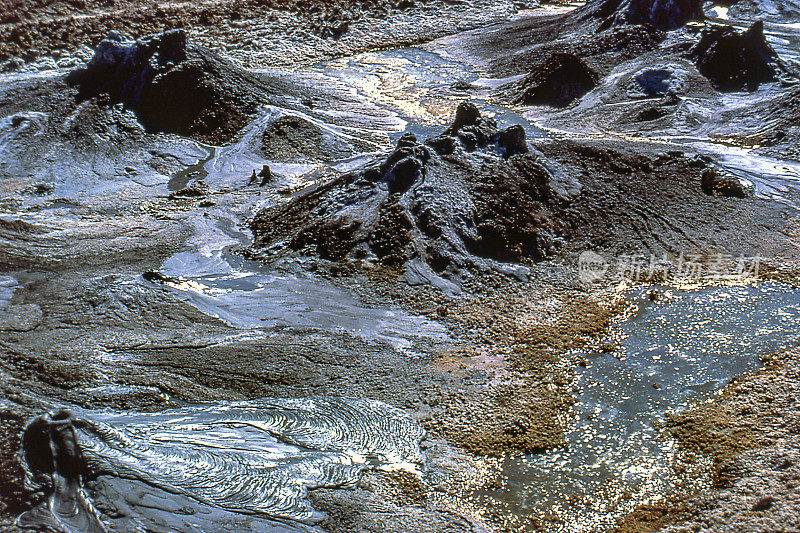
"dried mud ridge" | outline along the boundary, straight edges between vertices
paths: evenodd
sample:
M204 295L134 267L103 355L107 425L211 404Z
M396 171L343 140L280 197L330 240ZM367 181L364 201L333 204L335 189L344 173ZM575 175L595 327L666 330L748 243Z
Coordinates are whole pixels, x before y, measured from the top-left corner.
M308 488L354 486L365 471L376 466L407 463L422 464L424 457L418 445L425 433L407 414L376 401L349 398L321 397L300 399L263 399L244 402L209 403L157 413L70 412L63 410L37 417L28 424L23 435L23 449L34 487L53 494L45 502L20 516L19 523L25 528L106 532L95 501L115 530L133 530L155 526L165 518L136 508L148 506L148 499L164 499L174 506L203 504L225 510L229 515L260 515L286 521L286 530L307 532L291 524L316 524L325 518L306 501ZM206 529L226 523L224 518L197 517L199 527ZM85 480L114 488L95 490L93 501L87 498ZM152 494L138 499L130 485L139 484ZM114 501L115 493L124 494L128 506ZM256 518L251 520L253 527L270 527ZM225 446L238 436L240 446Z

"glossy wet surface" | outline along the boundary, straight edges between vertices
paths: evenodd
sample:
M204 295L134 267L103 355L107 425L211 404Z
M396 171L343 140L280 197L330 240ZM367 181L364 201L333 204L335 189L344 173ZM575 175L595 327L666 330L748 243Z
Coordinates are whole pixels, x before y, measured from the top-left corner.
M425 432L403 413L377 401L342 398L312 398L308 399L270 399L191 406L152 414L76 411L70 420L48 420L57 464L68 464L62 436L72 431L64 425L71 422L78 447L87 466L83 476L96 491L92 498L105 510L106 522L121 530L169 530L172 526L184 531L195 519L202 530L221 530L238 521L244 530L277 531L305 531L324 518L305 499L308 488L355 486L364 468L398 468L415 469L425 461L418 445ZM55 492L49 504L24 514L19 522L28 527L66 525L80 531L100 531L90 502L87 508L69 512L82 494L69 489L71 483L79 481L59 467L56 483L60 480L67 490Z
M619 324L615 329L620 339L620 349L610 353L585 353L586 367L578 367L576 417L565 448L554 452L506 459L502 467L508 483L503 490L492 494L509 512L523 516L550 511L564 521L563 525L552 529L577 532L600 530L613 523L613 517L663 488L668 476L671 441L660 436L658 427L667 412L682 410L692 403L709 398L732 378L759 369L761 357L798 344L800 339L793 326L800 318L800 290L776 284L763 284L758 286L714 287L690 291L660 288L658 301L650 302L642 288L631 295L638 309L632 318Z
M186 214L183 220L195 230L185 249L165 260L160 271L176 280L168 288L204 313L242 330L309 328L346 334L415 355L421 343L446 343L452 340L442 325L393 307L368 305L354 293L309 273L301 264L283 264L278 269L243 260L234 250L251 242L245 219L257 209L280 200L274 189L308 185L325 173L344 172L365 163L408 130L423 138L440 133L461 100L470 99L502 125L523 124L529 139L546 135L526 114L489 103L490 91L509 80L481 79L471 68L420 48L368 53L315 66L296 74L301 81L321 84L342 98L327 107L303 110L268 107L231 147L210 147L184 140L158 149L182 168L175 173L129 172L119 163L98 162L96 178L75 181L69 172L52 173L44 167L37 179L52 187L48 198L32 198L31 205L68 211L101 197L166 195L202 178L214 191L238 191L250 186L250 174L267 163L279 179L260 194L253 192L243 207L216 206ZM362 467L422 462L417 445L422 432L390 408L359 400L321 404L314 400L275 400L179 409L156 414L79 412L81 443L96 463L112 472L95 480L99 503L154 530L219 530L223 527L243 530L296 531L320 518L305 500L305 489L316 486L351 486ZM640 312L617 328L622 347L611 354L586 353L587 367L578 369L576 417L565 448L546 454L507 458L502 467L508 481L502 490L482 495L518 517L551 512L565 521L552 527L572 532L600 529L638 501L658 492L665 484L671 443L659 437L657 426L665 414L709 397L732 377L758 369L760 357L794 342L800 299L794 288L766 284L755 287L716 287L693 291L664 290L654 303L635 292ZM369 144L371 152L327 163L278 163L259 151L259 136L270 122L285 115L299 116L317 126L326 137ZM800 182L800 166L693 139L670 139L714 152L721 164L753 184L757 195L781 202ZM17 280L0 276L0 309L12 299ZM94 165L78 157L63 164L64 170ZM0 150L19 131L0 136ZM41 117L31 115L31 129Z

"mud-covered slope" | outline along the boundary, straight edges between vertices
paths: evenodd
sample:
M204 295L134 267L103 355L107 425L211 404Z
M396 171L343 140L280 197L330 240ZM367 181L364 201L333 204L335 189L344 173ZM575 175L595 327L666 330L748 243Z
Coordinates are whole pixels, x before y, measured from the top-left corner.
M753 21L760 20L779 23L795 23L800 21L800 3L796 0L729 0L718 4L728 8L727 14L731 19Z
M772 252L789 246L785 240L773 238L783 224L764 202L750 197L739 181L715 166L713 160L645 144L625 148L622 143L555 141L541 144L540 151L527 146L521 126L499 131L492 119L482 117L472 103L460 105L455 123L441 135L421 142L410 134L403 137L392 154L354 173L343 175L289 201L261 211L251 224L256 240L252 255L268 260L292 254L320 259L312 265L356 269L387 265L404 267L407 282L433 284L450 290L459 285L467 271L491 269L525 278L526 266L554 255L561 249L603 249L616 254L642 250L655 255L720 251L750 254ZM750 229L756 219L765 231Z
M702 8L703 1L698 0L592 0L576 13L583 18L594 18L602 21L601 27L630 23L637 24L647 24L662 30L671 30L679 27L692 20L701 20L705 18Z
M550 254L561 231L559 222L553 218L553 208L570 195L568 178L539 154L528 147L523 129L517 125L501 131L493 119L482 117L474 104L460 104L454 124L440 136L421 142L411 133L403 136L390 156L354 173L345 175L289 202L261 212L252 223L257 248L277 253L294 252L353 265L387 264L410 265L409 279L449 284L440 278L458 281L464 268L498 266L500 262L540 261Z
M687 2L653 2L647 14L657 18L661 24L629 13L637 2L595 1L559 17L527 20L506 24L492 34L471 36L460 46L469 51L471 61L484 66L497 77L520 76L494 92L497 100L507 105L537 106L525 113L539 125L575 133L623 133L627 135L668 137L687 136L732 139L749 147L770 146L765 152L796 158L797 103L794 94L799 73L791 44L791 32L755 21L749 28L707 21ZM738 96L743 90L751 94Z
M217 144L231 140L245 124L248 116L254 114L275 90L265 86L264 79L247 72L228 61L200 47L188 47L184 30L176 30L144 37L128 43L113 34L100 43L92 59L86 67L72 71L66 81L79 89L78 100L96 97L107 99L109 104L120 103L135 112L140 123L149 131L174 133Z
M722 251L735 254L792 257L795 253L784 213L766 201L747 195L738 181L722 169L711 159L653 144L618 141L555 141L541 147L542 153L581 181L582 193L560 212L567 240L565 248L577 251L594 248L606 251L607 255L618 256L634 253L663 257L665 253L675 257L682 253L703 255ZM710 173L714 185L707 187Z

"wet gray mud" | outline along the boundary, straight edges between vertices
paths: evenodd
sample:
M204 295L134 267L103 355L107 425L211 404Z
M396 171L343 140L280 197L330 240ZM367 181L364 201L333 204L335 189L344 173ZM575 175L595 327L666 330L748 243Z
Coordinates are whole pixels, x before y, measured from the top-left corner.
M789 331L800 313L800 295L795 288L767 283L753 286L721 286L692 290L682 290L660 287L634 290L628 296L635 306L631 316L613 327L619 346L614 352L579 352L583 362L577 371L575 417L563 448L550 453L509 457L502 462L504 481L502 490L480 494L522 516L551 514L563 520L562 531L601 531L613 525L615 518L649 495L664 492L670 481L673 441L661 432L666 415L712 398L732 377L749 374L761 367L761 358L797 345L800 339ZM658 294L655 302L647 295Z
M522 52L514 60L502 35L523 39L530 27L567 10L551 8L517 15L502 24L441 39L420 47L373 51L290 69L253 69L243 78L266 88L234 137L214 145L214 134L184 137L142 128L131 108L88 100L76 104L77 90L63 82L64 72L2 74L0 154L4 194L0 216L0 328L3 333L3 409L29 423L22 463L27 469L27 500L17 504L18 526L66 531L374 531L528 530L601 531L639 504L669 490L675 442L660 433L664 415L710 399L734 377L758 370L761 357L794 345L800 300L792 286L768 283L683 289L634 289L627 297L636 310L610 328L619 348L609 353L584 349L544 363L543 373L571 358L583 361L569 372L574 409L563 413L563 442L532 455L499 449L498 480L489 483L489 465L466 455L435 420L454 405L466 405L456 423L469 426L471 401L492 395L500 382L511 395L525 377L510 354L518 338L489 342L467 318L448 314L517 292L546 294L524 310L548 328L562 298L607 293L578 285L574 257L588 247L611 253L713 251L771 255L795 262L800 166L776 152L719 142L732 123L740 137L758 134L756 120L742 112L752 105L767 107L784 89L774 80L752 93L717 93L685 60L672 58L668 71L689 88L674 121L631 124L630 110L662 100L630 86L639 70L658 71L653 49L611 65L585 64L598 72L565 109L512 105L504 95L517 86L544 81L528 77L528 61ZM506 168L529 157L546 181L536 200L551 196L545 187L577 185L546 205L561 233L547 236L547 254L523 253L465 261L447 282L425 270L379 264L339 278L336 263L311 252L272 254L286 243L253 234L253 220L276 222L267 215L333 189L331 205L348 206L349 182L390 158L398 142L421 158L427 141L451 126L458 105L467 99L477 106L483 119L497 122L481 146L453 126L449 152L430 156L439 167L426 177L426 187L447 182L448 175ZM751 195L735 199L701 192L700 174L709 167L740 180ZM772 22L764 27L768 40L786 63L796 60L797 26ZM522 129L526 155L506 153L497 136ZM378 471L408 473L418 484L374 479ZM481 255L448 234L445 239L465 257ZM459 350L482 354L449 366L443 361ZM382 175L375 189L392 202L406 191L383 191ZM513 436L525 424L515 419L503 431ZM503 282L488 289L481 282L499 275ZM579 62L548 63L553 71ZM659 171L672 181L661 187Z
M56 530L97 531L111 530L212 529L234 524L245 531L319 531L310 526L325 518L305 500L308 488L355 486L364 468L415 467L424 460L418 445L424 431L403 413L379 402L356 399L318 398L290 400L277 399L195 406L156 413L114 413L77 410L33 420L25 433L25 454L34 477L56 487L40 486L41 490L54 490L47 502L21 516L19 523L24 527L49 527ZM81 480L97 488L89 501L82 493ZM113 518L104 527L98 519L96 505ZM44 455L47 448L53 451L51 459Z

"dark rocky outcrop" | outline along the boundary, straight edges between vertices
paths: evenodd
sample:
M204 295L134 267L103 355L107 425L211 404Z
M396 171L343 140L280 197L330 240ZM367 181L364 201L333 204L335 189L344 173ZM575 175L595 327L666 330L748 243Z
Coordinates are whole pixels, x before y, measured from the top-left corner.
M250 185L257 184L262 187L274 181L275 177L271 169L268 165L262 165L262 169L259 171L254 170L251 176L250 181Z
M391 154L357 172L345 175L287 203L268 208L257 215L251 226L256 237L254 255L267 259L275 254L298 254L353 266L373 264L406 265L409 281L426 281L447 289L457 285L465 267L493 268L506 272L516 272L518 268L500 264L542 260L547 256L560 229L551 209L560 202L551 164L539 153L529 148L523 128L517 125L501 131L493 119L482 116L473 104L461 103L453 124L442 134L422 143L412 134L404 134Z
M601 28L627 23L636 24L648 24L660 30L670 30L678 28L693 20L704 20L704 15L701 0L599 0L588 3L582 10L584 18L598 18L602 20Z
M203 180L198 180L190 185L172 193L169 196L170 199L183 199L203 197L208 195L210 190L208 185Z
M699 41L688 54L694 61L699 71L710 80L717 89L723 91L733 91L745 89L752 91L757 89L760 84L774 79L777 72L777 54L766 41L763 32L763 22L755 22L746 32L738 33L731 26L713 27L704 30Z
M514 155L528 153L529 149L526 139L526 133L523 127L519 125L514 125L500 132L498 138L498 145L504 157L510 157Z
M713 195L717 194L726 197L744 198L748 196L747 192L741 181L736 177L729 173L713 167L708 167L703 170L701 177L701 187L704 192L709 195Z
M51 492L50 496L41 504L22 514L18 520L20 527L27 529L44 529L56 531L83 531L89 533L102 533L106 531L92 503L86 496L81 486L81 477L86 469L78 443L71 413L64 410L38 417L26 427L22 440L25 461L38 484Z
M590 68L586 64L580 57L567 53L554 53L538 64L534 65L530 73L522 80L514 85L511 91L515 94L512 99L512 103L516 105L547 105L555 107L565 107L591 90L596 86L598 79L598 74Z
M235 68L232 64L204 50L187 46L186 36L183 30L175 30L143 37L133 42L124 41L114 33L100 43L91 61L83 68L76 69L69 74L67 82L79 88L78 98L82 100L95 97L105 98L110 103L122 103L136 113L141 124L148 130L181 134L208 141L225 141L230 139L243 127L247 115L253 113L262 97L257 89L259 83L255 77Z

